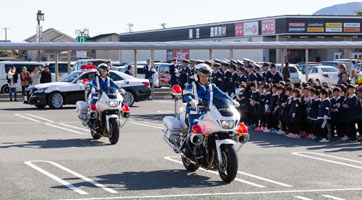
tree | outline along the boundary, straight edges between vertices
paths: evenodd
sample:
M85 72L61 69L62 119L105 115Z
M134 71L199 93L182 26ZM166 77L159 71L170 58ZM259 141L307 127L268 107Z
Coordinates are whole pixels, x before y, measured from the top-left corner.
M362 16L362 10L356 10L354 11L355 15L360 16Z

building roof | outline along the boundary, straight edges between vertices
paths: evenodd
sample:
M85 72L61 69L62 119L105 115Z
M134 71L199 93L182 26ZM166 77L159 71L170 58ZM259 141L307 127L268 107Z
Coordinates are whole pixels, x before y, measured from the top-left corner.
M63 37L67 37L72 40L75 41L72 37L57 30L53 28L49 28L42 32L42 34L43 36L47 34L52 31L56 32L57 34L58 32L58 36L54 37L55 38L49 39L51 40L46 42L50 42L58 42L56 41ZM36 34L33 35L28 38L24 40L27 42L32 42L36 40Z
M103 38L108 37L112 35L120 35L117 33L108 33L106 34L102 34L92 37L87 38L87 41L93 41Z

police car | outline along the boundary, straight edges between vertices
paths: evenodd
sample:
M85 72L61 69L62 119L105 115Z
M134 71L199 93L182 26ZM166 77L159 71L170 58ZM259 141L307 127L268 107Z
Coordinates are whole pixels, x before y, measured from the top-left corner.
M57 109L61 108L64 104L76 104L77 101L85 99L85 89L83 81L88 80L92 80L96 75L97 71L95 65L85 65L79 70L74 71L57 82L46 83L28 87L26 90L26 94L24 98L24 103L34 105L38 108L43 108L48 105L50 108ZM120 72L111 70L109 73L114 82L126 91L124 98L124 104L131 106L135 102L149 99L151 93L150 84L147 79L139 79Z

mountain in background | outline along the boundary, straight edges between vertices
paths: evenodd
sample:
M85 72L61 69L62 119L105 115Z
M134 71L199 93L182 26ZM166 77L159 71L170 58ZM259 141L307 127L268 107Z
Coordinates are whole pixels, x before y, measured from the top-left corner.
M355 15L354 11L357 10L358 10L362 11L362 2L351 2L349 3L341 4L337 4L329 7L323 8L314 13L313 15Z

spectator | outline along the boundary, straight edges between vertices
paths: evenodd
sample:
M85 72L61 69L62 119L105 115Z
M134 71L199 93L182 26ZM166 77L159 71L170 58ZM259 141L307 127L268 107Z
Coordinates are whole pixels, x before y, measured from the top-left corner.
M134 76L134 74L132 70L132 66L130 65L128 65L127 70L126 72L125 70L125 73L131 76Z
M47 83L52 81L51 74L49 70L49 66L45 66L44 70L41 74L40 83Z
M149 80L151 89L153 90L154 82L154 78L153 76L156 72L155 68L151 64L151 59L147 59L147 64L148 65L144 66L145 75L145 79L148 79ZM150 100L152 100L152 96L150 96Z
M347 84L347 85L351 83L350 79L349 78L349 74L348 76L347 72L344 72L341 74L342 80L341 84Z
M16 85L18 77L17 73L16 72L16 67L13 67L8 69L7 78L9 89L9 95L10 101L13 101L12 94L13 93L14 93L14 97L15 99L13 100L17 101L16 90Z
M338 68L339 72L338 77L339 78L337 84L342 84L343 80L342 82L342 75L345 71L346 73L346 68L345 64L340 63L339 65L338 63Z
M283 80L285 81L290 78L290 73L289 64L287 61L285 64L285 68L284 66L282 70Z
M20 76L21 80L22 92L22 96L26 95L25 94L25 89L29 86L32 81L31 82L31 78L30 74L25 66L22 69Z
M40 84L40 76L41 76L40 72L39 72L37 67L34 67L34 69L32 73L31 72L31 77L32 81L31 85L35 85Z

